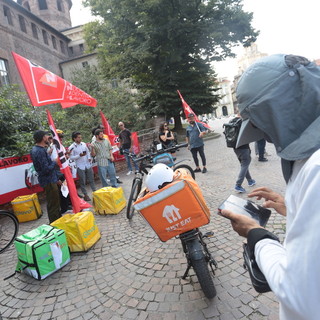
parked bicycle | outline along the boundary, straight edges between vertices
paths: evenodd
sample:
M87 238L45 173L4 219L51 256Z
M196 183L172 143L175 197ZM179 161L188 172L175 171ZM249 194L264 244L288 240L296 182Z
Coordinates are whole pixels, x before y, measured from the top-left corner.
M17 218L11 212L3 210L0 210L0 253L1 253L11 245L16 237L18 233L19 225Z
M187 170L192 177L195 178L195 175L193 170L189 165L185 164L179 164L185 160L185 159L175 162L175 160L172 156L170 152L175 151L183 147L187 147L187 143L179 144L175 146L165 149L158 150L154 152L150 150L147 154L142 156L138 158L133 154L128 152L124 152L136 163L140 163L138 165L139 170L135 172L135 177L133 181L129 198L127 205L127 209L126 213L129 220L133 217L135 210L133 204L136 200L141 191L143 182L143 178L148 172L153 165L159 163L163 163L171 167L175 170L181 168Z
M181 241L183 249L187 259L187 268L182 278L186 278L191 268L193 268L198 279L201 287L206 297L210 299L216 296L216 289L213 280L214 270L217 265L215 260L209 251L205 239L214 235L211 231L203 235L199 228L210 222L210 211L206 204L200 189L194 179L183 169L176 170L175 172L163 164L156 164L149 172L145 182L148 191L144 192L134 204L135 209L139 211L159 237L161 241L165 242L174 237L178 237Z

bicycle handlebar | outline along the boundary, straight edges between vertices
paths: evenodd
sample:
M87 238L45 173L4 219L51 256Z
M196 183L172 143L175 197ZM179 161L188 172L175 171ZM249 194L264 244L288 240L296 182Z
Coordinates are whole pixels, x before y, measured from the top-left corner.
M148 158L151 159L157 155L170 152L170 151L174 151L180 148L189 146L188 145L188 143L184 143L182 144L178 144L172 147L166 149L162 149L155 152L154 153L150 152L149 153L138 158L134 155L136 154L131 153L128 151L123 151L123 153L128 155L134 162L138 162Z

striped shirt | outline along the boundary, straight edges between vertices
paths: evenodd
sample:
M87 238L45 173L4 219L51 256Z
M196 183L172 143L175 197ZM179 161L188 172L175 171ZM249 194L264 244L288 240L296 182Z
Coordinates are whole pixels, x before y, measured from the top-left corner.
M110 142L106 139L105 139L100 142L99 141L95 141L92 145L95 151L96 155L96 159L98 166L104 166L104 167L108 166L108 161L110 158L110 152L112 149Z

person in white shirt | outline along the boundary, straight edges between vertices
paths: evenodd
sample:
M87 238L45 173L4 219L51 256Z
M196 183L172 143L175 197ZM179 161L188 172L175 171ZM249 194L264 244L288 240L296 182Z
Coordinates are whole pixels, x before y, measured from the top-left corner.
M92 167L92 158L89 150L86 144L82 141L82 137L80 132L72 132L72 139L74 142L69 146L70 159L76 162L77 169L77 173L79 178L81 190L84 196L84 201L92 201L88 195L86 188L86 180L88 179L92 191L96 191L96 188L94 180L94 175Z
M286 217L286 236L283 246L273 234L261 227L251 219L228 210L222 210L221 214L230 219L234 230L247 239L251 257L255 259L270 287L280 302L280 320L320 320L319 304L320 300L320 234L319 230L320 224L320 109L320 67L303 57L279 54L266 57L257 61L246 70L239 80L237 88L237 98L239 110L243 120L238 139L237 146L264 138L275 145L277 153L281 158L282 172L287 184L286 192L284 198L266 187L258 188L252 191L248 197L265 198L264 206L275 210Z

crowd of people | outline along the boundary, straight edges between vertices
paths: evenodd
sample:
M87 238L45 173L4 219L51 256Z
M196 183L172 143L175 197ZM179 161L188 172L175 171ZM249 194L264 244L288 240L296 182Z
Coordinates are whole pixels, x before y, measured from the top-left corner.
M273 143L281 160L283 175L287 185L286 196L282 196L265 187L256 188L247 196L265 200L264 206L273 209L287 218L286 237L284 244L280 244L279 239L273 234L248 217L228 210L222 210L221 214L230 219L233 229L241 236L247 238L251 259L255 260L258 266L266 278L270 287L280 301L280 319L318 319L317 303L320 299L319 273L320 263L317 258L320 246L320 233L316 230L320 221L318 188L320 181L320 137L319 133L320 119L320 68L303 57L288 55L274 55L262 59L250 66L240 79L237 88L237 98L242 121L238 139L234 151L242 167L236 182L236 191L245 192L242 183L246 177L249 186L254 186L255 182L250 175L249 166L251 160L249 143L257 140L257 153L261 162L266 162L265 153L265 141ZM92 171L92 157L96 157L100 179L104 187L108 185L107 174L112 187L117 187L116 177L111 146L100 127L95 129L93 142L88 146L81 141L81 132L72 133L73 142L68 151L70 158L76 161L81 190L86 200L90 200L85 190L85 181L88 179L93 192L95 188ZM39 176L39 183L45 190L47 197L49 222L53 221L61 216L59 193L58 185L62 184L57 168L57 158L53 158L49 146L49 137L47 132L39 130L34 133L35 145L30 153ZM207 173L203 139L208 130L202 123L195 120L195 115L191 113L188 117L189 124L186 130L186 140L195 164L195 172ZM132 152L131 132L124 126L123 122L119 122L121 149ZM169 147L174 139L173 133L169 130L167 121L160 126L159 139L165 148ZM132 174L132 164L127 157L128 174ZM202 162L202 171L199 164L198 153Z

